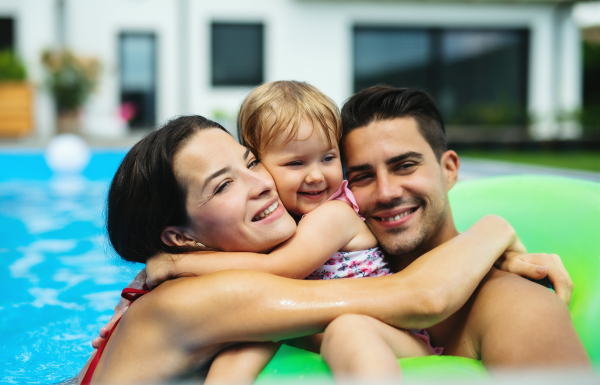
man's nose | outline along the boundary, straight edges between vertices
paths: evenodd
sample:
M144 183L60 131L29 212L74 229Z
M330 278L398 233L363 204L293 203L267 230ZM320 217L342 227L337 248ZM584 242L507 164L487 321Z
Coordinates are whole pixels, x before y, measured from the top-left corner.
M376 187L374 193L374 201L384 203L388 202L396 198L400 198L403 194L403 190L402 186L398 183L394 183L394 180L387 175L381 175L377 176L377 180Z
M324 181L324 176L319 166L313 166L309 171L305 179L306 184L319 183L323 181Z

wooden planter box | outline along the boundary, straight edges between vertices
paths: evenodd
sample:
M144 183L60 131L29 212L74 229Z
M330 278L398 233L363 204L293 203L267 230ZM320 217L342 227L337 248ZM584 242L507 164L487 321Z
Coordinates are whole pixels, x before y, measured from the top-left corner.
M0 82L0 137L15 137L27 135L31 133L34 125L33 120L33 91L30 84L23 82Z

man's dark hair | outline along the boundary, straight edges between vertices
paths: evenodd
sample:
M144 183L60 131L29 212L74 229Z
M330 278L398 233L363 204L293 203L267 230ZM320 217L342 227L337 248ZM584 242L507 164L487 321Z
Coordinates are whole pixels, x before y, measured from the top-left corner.
M167 122L162 128L150 133L131 148L124 158L113 179L109 190L107 202L107 230L110 241L115 250L124 260L143 263L150 257L160 252L177 253L189 251L190 247L178 247L165 245L161 239L162 231L169 226L188 225L189 219L185 205L187 191L184 185L177 179L173 169L173 159L177 152L199 131L209 129L220 129L227 132L222 126L201 116L183 116Z
M346 101L341 111L343 133L341 142L343 148L343 142L346 136L354 129L366 126L375 121L391 120L396 118L411 117L415 119L420 133L432 149L438 161L447 149L445 129L441 114L431 96L424 92L410 88L398 88L387 86L379 85L367 88L356 93Z

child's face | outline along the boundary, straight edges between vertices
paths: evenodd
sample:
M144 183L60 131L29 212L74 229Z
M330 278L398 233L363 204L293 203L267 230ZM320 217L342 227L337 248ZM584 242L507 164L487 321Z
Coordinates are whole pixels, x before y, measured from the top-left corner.
M338 146L333 137L334 147L331 147L324 131L320 126L313 127L312 123L307 120L300 124L296 138L286 143L287 132L283 132L275 137L263 152L262 162L273 177L281 200L286 209L292 214L299 215L307 214L324 202L340 188L343 178L343 174Z

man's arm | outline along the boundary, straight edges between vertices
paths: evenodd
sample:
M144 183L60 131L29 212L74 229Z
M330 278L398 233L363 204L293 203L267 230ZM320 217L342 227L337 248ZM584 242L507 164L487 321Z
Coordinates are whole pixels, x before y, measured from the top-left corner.
M492 368L573 367L590 367L590 360L573 326L567 306L551 290L512 274L492 269L475 292L473 296L463 308L442 323L429 329L435 343L445 348L444 354L463 356L476 359L481 359L486 366Z
M576 332L567 306L548 289L519 277L494 270L480 290L474 305L476 307L482 305L480 319L476 334L480 341L480 353L483 363L490 367L533 367L537 366L570 367L576 366L590 367L590 360L579 337Z

